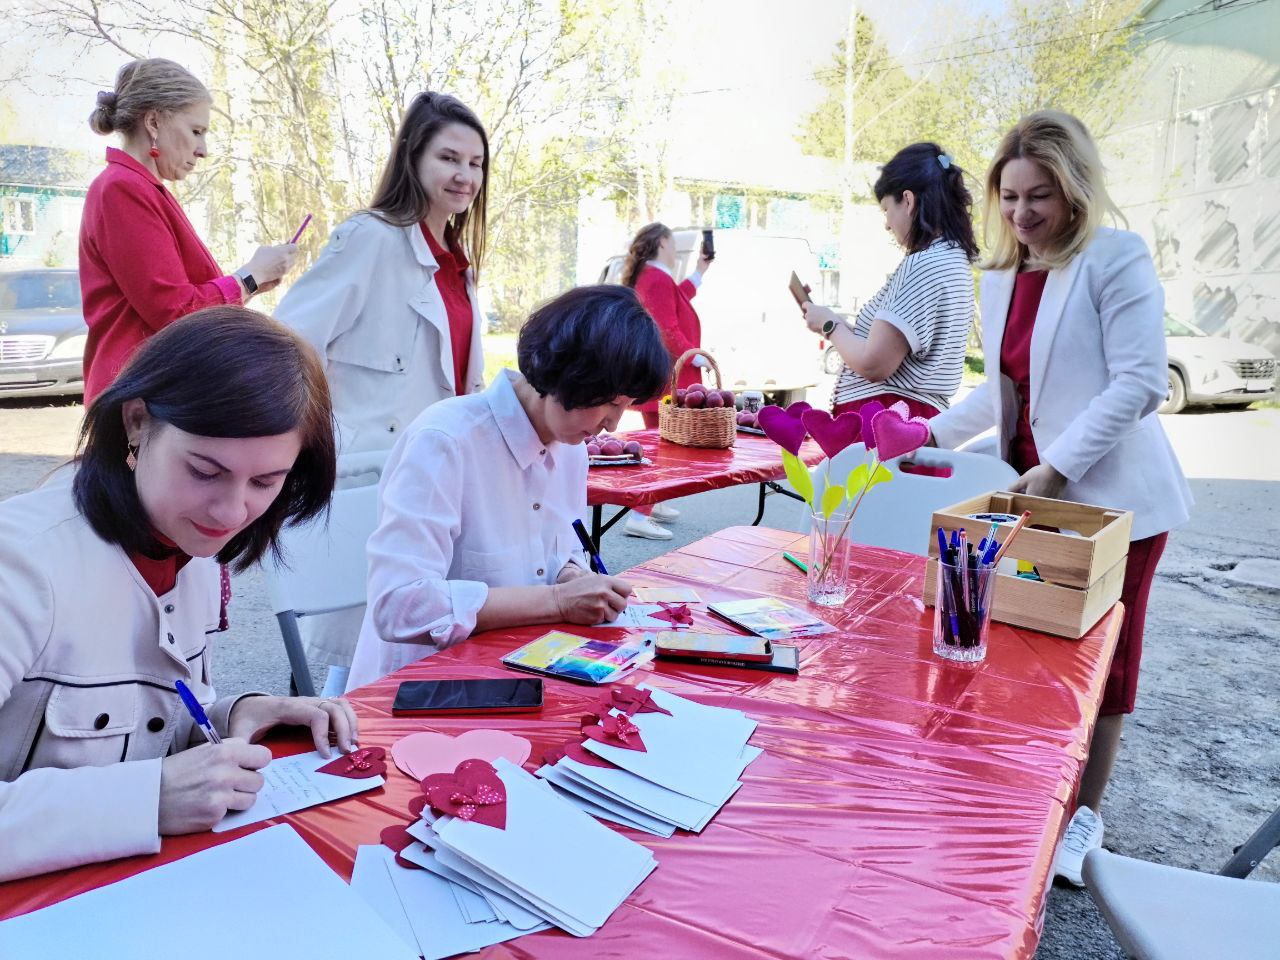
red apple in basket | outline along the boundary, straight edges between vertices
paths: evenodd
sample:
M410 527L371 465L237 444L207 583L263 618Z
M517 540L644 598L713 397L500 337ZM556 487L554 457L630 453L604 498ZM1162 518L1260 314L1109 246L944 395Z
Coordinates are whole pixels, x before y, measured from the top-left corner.
M702 393L706 393L706 388L701 382L696 382L687 387L687 392L691 393L695 392Z
M674 401L676 406L684 406L686 401L687 391L685 388L678 388L675 393Z
M706 395L702 390L696 391L690 389L685 398L684 406L688 408L703 408L706 399Z
M736 406L736 397L733 391L725 389L719 391L721 397L723 401L723 406L731 408Z
M723 395L718 391L709 391L704 396L704 406L708 408L721 408L725 406Z

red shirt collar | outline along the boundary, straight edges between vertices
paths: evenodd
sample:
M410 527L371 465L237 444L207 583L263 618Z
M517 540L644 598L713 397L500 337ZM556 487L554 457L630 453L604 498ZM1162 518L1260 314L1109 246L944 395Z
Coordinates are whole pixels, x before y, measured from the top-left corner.
M160 181L147 167L123 150L112 147L106 147L106 162L117 164L131 171L140 175L155 185L163 189L163 185Z
M459 247L455 244L451 244L447 250L438 243L424 221L419 223L423 234L433 255L441 269L451 267L461 274L466 272L470 265L468 260Z

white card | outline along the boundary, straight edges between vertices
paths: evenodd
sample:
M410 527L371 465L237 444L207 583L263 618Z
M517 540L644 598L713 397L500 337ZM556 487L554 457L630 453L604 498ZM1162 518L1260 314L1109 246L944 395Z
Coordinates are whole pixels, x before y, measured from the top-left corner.
M653 860L650 851L610 829L553 794L533 776L503 758L493 764L507 791L506 828L500 830L478 823L442 816L435 825L436 833L444 846L525 894L594 927L600 927L634 889L634 877Z
M264 777L264 784L251 807L243 811L231 811L212 828L213 832L222 832L363 792L382 786L386 780L380 776L357 779L316 772L318 768L328 763L338 755L335 751L328 759L314 752L273 760L259 771Z
M548 781L568 799L590 815L665 838L671 837L677 825L649 814L569 777L566 773L554 766L543 765L536 774Z
M0 958L84 957L96 960L132 960L185 953L205 957L329 958L346 957L375 960L417 960L417 947L409 947L289 826L281 824L260 830L33 912L0 923ZM193 909L174 909L178 901L199 905Z
M566 757L558 762L568 776L582 781L621 801L658 818L670 821L687 830L699 832L742 784L738 781L734 781L731 787L727 787L716 803L707 803L667 789L625 770L583 764Z
M631 604L614 618L596 625L602 627L618 627L639 629L660 630L669 629L672 625L669 621L655 618L649 615L663 610L658 604Z
M483 897L493 910L501 919L526 932L545 928L547 924L542 916L522 904L489 889L467 876L445 866L434 849L419 843L413 844L401 851L401 857L451 882ZM432 835L432 843L439 840Z
M633 594L637 601L644 603L655 603L664 602L673 604L686 603L701 603L702 601L697 591L692 588L680 586L666 587L638 586L633 588Z
M386 846L380 844L358 846L350 886L374 910L414 953L418 953L418 943L386 867L387 863L394 860L395 853Z
M742 745L730 746L730 741L715 739L716 733L700 734L697 727L658 713L640 713L629 718L638 729L646 749L642 751L619 747L588 739L582 743L585 749L620 767L663 787L706 803L720 805L726 792L735 787L743 765L738 763Z
M740 710L705 705L662 690L643 687L651 693L654 703L671 712L676 721L696 726L700 732L710 738L745 744L759 724Z

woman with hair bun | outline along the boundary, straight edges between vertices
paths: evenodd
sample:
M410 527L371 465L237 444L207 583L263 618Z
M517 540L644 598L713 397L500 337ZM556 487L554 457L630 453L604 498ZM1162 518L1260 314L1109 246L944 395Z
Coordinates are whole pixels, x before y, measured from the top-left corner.
M184 315L206 306L246 303L255 293L275 287L292 265L297 247L291 244L260 246L248 263L232 273L224 273L200 239L175 197L162 181L182 182L207 154L206 136L210 123L211 96L203 84L184 67L165 59L137 59L121 67L113 90L100 91L88 124L98 135L121 134L123 147L106 149L107 166L94 180L86 195L79 240L79 264L84 315L89 331L84 356L85 406L109 385L142 341Z
M833 393L833 413L853 412L869 401L906 402L913 416L932 417L945 408L961 383L967 338L974 312L972 263L979 256L970 214L972 200L960 168L936 143L922 142L901 149L883 168L873 190L885 217L885 227L908 253L882 288L864 304L852 326L829 308L808 303L805 309L806 325L836 347L844 362Z

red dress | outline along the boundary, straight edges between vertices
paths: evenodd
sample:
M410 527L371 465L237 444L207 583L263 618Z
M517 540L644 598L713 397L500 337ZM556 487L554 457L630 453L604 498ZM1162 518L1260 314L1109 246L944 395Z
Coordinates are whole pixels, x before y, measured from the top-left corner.
M461 250L451 246L447 251L439 245L424 222L421 228L430 249L438 264L438 268L433 278L443 300L448 318L455 379L455 393L460 395L465 392L468 359L470 354L473 326L473 310L467 286L467 274L469 262Z
M1168 538L1167 532L1130 543L1120 601L1124 605L1125 614L1099 711L1100 716L1127 714L1134 711L1147 603L1157 565ZM1036 318L1048 271L1025 271L1017 275L1001 344L1000 372L1015 383L1020 403L1015 432L1009 443L1008 462L1021 474L1040 464L1030 419L1030 348Z
M688 278L677 285L672 277L662 269L651 265L645 265L637 281L635 289L640 302L655 320L674 363L686 350L700 346L700 321L690 301L697 291L697 287ZM701 370L687 361L676 386L684 387L701 382ZM659 402L655 400L635 407L640 411L656 416Z
M124 151L108 147L106 168L94 179L85 197L79 240L79 267L84 318L89 330L84 353L84 401L87 407L115 378L141 342L174 321L203 307L243 302L239 281L223 272L196 233L176 199L148 169Z

